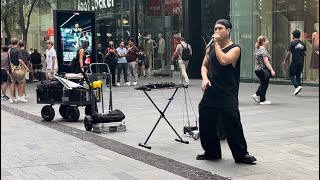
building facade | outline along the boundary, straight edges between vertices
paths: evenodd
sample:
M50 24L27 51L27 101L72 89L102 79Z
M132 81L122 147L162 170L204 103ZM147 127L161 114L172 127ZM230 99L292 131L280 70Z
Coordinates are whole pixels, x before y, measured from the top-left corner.
M276 72L276 77L272 79L275 81L288 81L288 66L283 66L283 61L285 57L289 43L292 40L291 33L294 29L299 29L302 33L301 39L307 43L307 54L305 57L305 67L303 73L303 81L318 84L319 78L319 59L314 59L314 42L320 40L314 39L319 27L319 0L313 0L203 0L199 1L185 0L65 0L58 3L55 9L72 10L96 10L96 40L106 47L109 40L113 40L117 45L121 39L126 41L130 38L134 38L137 46L144 47L153 69L152 73L155 75L172 75L171 66L173 63L171 57L176 45L175 41L177 36L183 36L192 46L194 55L189 64L188 72L191 78L201 78L200 71L206 43L210 41L213 30L214 23L221 18L229 19L233 25L233 29L231 34L233 41L242 46L241 78L248 81L257 80L254 71L254 57L255 43L258 36L263 35L269 39L270 43L268 49L272 57L271 62ZM40 12L41 16L34 14L31 23L32 27L29 36L31 45L40 49L44 47L42 40L45 35L48 28L53 26L53 17L52 12Z

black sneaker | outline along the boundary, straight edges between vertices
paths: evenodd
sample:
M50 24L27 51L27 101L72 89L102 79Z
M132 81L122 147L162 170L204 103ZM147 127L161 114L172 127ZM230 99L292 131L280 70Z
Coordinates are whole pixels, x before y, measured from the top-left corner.
M1 100L6 100L10 99L8 96L4 95L2 95L1 98Z
M201 155L197 155L196 160L220 160L222 158L220 154L220 156L216 156L208 155L205 153Z
M255 164L255 160L256 162L257 160L255 157L248 154L247 154L241 158L239 158L235 159L236 164L237 163L250 164Z

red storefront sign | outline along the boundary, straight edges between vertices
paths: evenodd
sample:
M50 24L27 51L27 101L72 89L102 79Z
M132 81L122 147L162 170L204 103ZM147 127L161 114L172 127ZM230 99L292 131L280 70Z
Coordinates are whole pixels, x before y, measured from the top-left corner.
M165 0L165 16L171 16L180 15L182 12L182 0Z
M54 30L51 26L47 31L46 37L47 36L54 36Z
M151 16L160 16L162 15L161 0L148 0L148 15Z

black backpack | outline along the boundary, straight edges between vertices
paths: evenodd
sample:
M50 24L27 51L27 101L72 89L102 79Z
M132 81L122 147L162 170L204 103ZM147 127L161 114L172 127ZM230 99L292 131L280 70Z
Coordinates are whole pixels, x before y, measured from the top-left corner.
M189 58L191 57L190 54L190 50L188 46L190 45L188 43L186 49L181 43L182 49L183 47L182 52L182 57L181 55L182 60L186 61L191 59Z

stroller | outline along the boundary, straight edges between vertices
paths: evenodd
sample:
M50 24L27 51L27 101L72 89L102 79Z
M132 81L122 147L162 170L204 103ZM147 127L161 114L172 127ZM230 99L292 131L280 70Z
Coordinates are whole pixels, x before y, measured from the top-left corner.
M109 126L108 132L114 131L126 131L126 127L122 121L125 117L125 116L122 111L118 110L119 109L113 110L112 101L112 91L111 76L110 72L109 67L107 64L103 63L92 63L89 67L88 74L82 72L83 75L85 80L89 86L90 105L91 109L89 114L86 114L85 118L84 119L84 126L87 131L91 131L94 126L99 129L99 125L102 124L102 126L106 125ZM93 84L92 82L94 78L95 73L93 73L92 68L92 67L96 66L96 69L100 68L101 70L104 65L107 72L103 72L103 74L108 80L109 78L109 109L108 113L104 113L103 92L102 95L101 101L102 103L102 113L98 113L97 104L96 105L97 100L95 96Z

